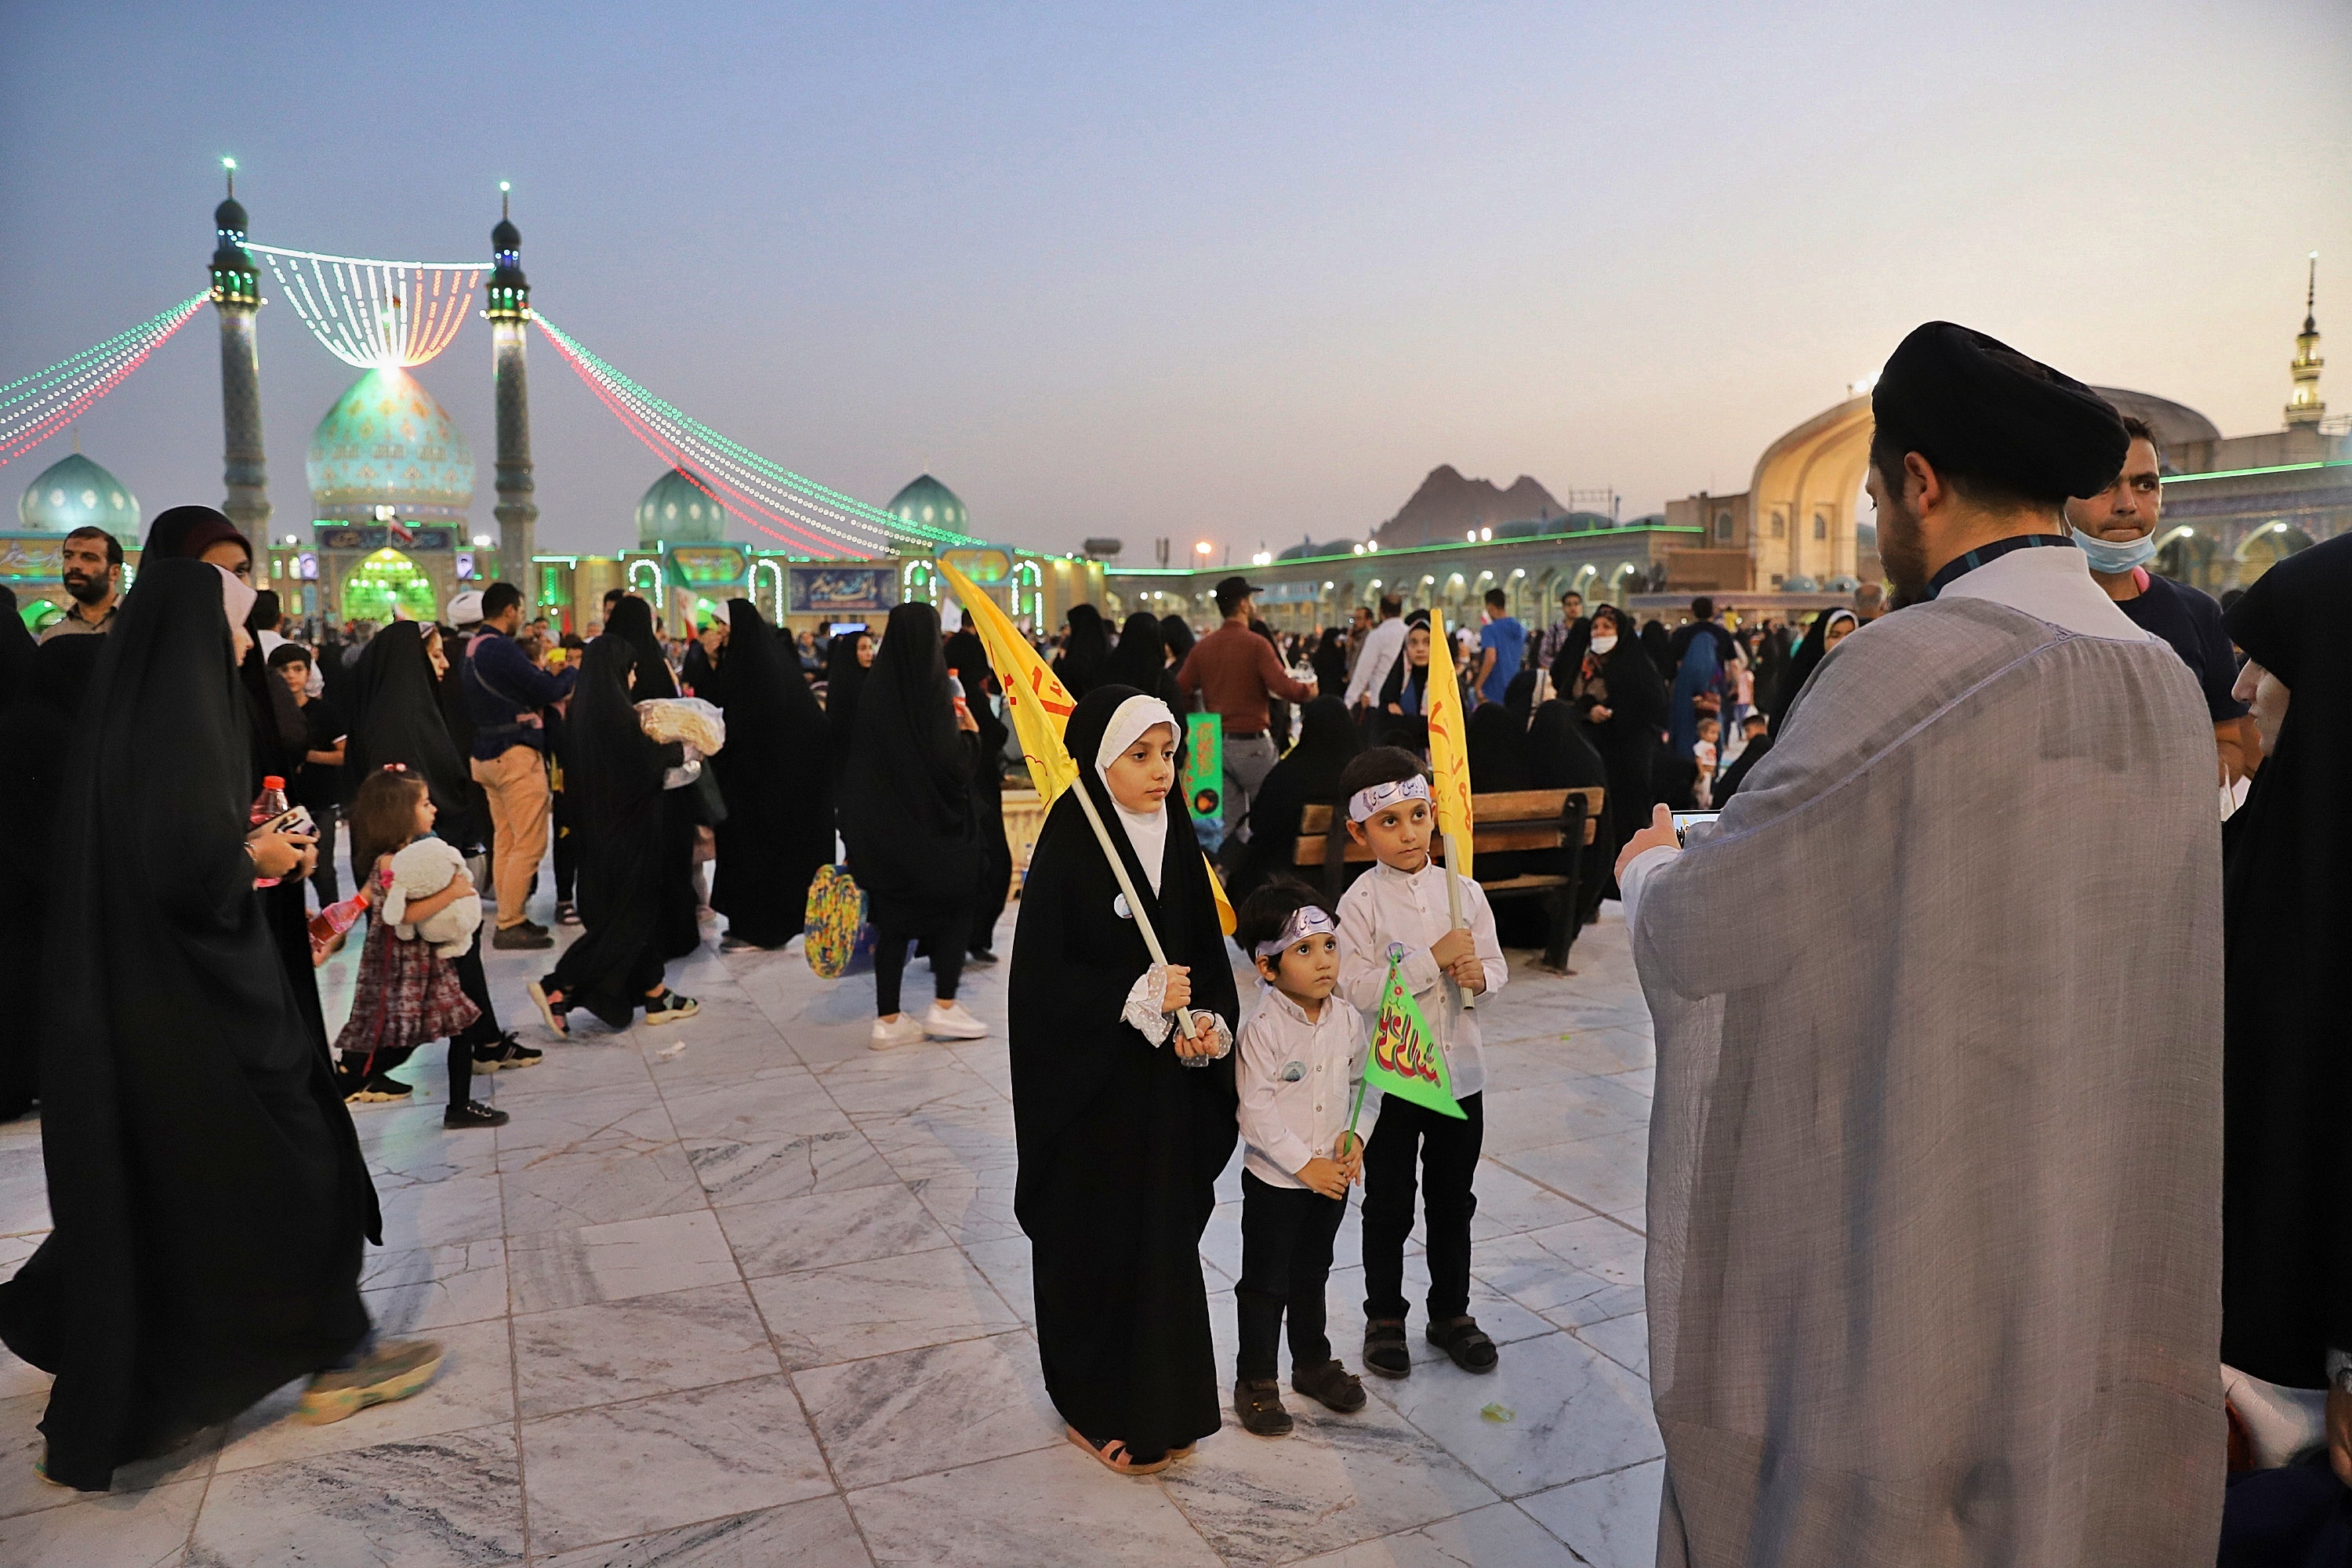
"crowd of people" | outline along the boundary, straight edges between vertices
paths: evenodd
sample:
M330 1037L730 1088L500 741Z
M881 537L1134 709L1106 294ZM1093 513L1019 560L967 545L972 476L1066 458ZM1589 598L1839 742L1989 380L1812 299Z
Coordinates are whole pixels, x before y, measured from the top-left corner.
M2339 605L2352 539L2292 556L2224 605L2148 572L2162 500L2159 445L2087 388L1979 333L1933 322L1904 341L1877 384L1869 480L1893 590L1790 624L1694 602L1677 626L1567 594L1553 625L1527 628L1499 592L1451 647L1394 599L1306 637L1274 634L1243 576L1219 584L1215 628L1076 606L1045 651L1076 701L1063 737L1078 775L1048 812L1023 877L1008 979L1018 1219L1032 1246L1043 1378L1073 1444L1122 1476L1177 1463L1223 1420L1199 1242L1238 1145L1244 1205L1230 1409L1258 1437L1292 1430L1281 1386L1345 1415L1367 1396L1328 1334L1328 1296L1349 1189L1362 1187L1363 1371L1412 1377L1404 1262L1421 1225L1425 1338L1461 1373L1491 1373L1502 1352L1468 1310L1487 1072L1477 1005L1510 982L1508 922L1433 851L1430 683L1455 681L1475 791L1601 787L1606 803L1577 921L1617 895L1658 1039L1647 1220L1654 1398L1667 1455L1659 1559L1687 1563L2341 1563L2352 1536L2352 1142L2340 1133L2348 1057L2326 962L2343 929ZM350 1107L406 1099L411 1058L446 1041L448 1132L499 1126L474 1078L538 1065L585 1013L609 1029L694 1016L668 966L697 949L778 951L802 932L819 873L838 863L872 927L875 1049L990 1034L957 994L966 967L991 964L1015 872L1003 815L1013 738L982 639L915 602L816 646L739 599L677 640L625 591L575 637L534 622L505 583L379 628L289 626L226 516L189 506L159 516L128 595L119 545L92 530L66 542L74 610L39 643L0 617L10 839L0 953L17 973L18 1026L0 1047L0 1115L38 1105L55 1229L0 1292L0 1341L53 1374L41 1473L83 1489L301 1378L301 1419L336 1421L428 1383L441 1348L378 1339L358 1291L361 1254L383 1226ZM1220 717L1225 775L1213 830L1175 786L1194 711ZM1307 809L1323 805L1360 853L1332 897L1291 874ZM548 1038L529 1046L501 1022L483 946L552 955L523 990ZM1435 1099L1383 1094L1366 1064L1411 1021L1435 1054ZM362 928L352 1009L331 1038L316 972ZM1753 918L1832 866L1842 890L1795 921ZM903 995L912 957L929 957L929 1005Z

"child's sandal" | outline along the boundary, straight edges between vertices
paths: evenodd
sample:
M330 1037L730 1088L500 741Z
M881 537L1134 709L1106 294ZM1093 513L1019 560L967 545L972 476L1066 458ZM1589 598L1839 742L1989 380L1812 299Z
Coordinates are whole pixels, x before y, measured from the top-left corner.
M1106 1468L1123 1476L1145 1476L1165 1469L1172 1461L1172 1456L1164 1455L1154 1460L1136 1462L1129 1454L1124 1441L1115 1438L1095 1443L1072 1426L1066 1429L1068 1440L1087 1452Z
M1409 1376L1412 1369L1411 1359L1406 1342L1404 1319L1371 1319L1367 1323L1364 1344L1364 1362L1368 1369L1383 1377L1400 1379Z
M1425 1331L1429 1342L1445 1351L1454 1363L1464 1371L1475 1373L1491 1373L1497 1364L1498 1353L1492 1339L1479 1329L1474 1318L1465 1315L1439 1322L1433 1321Z

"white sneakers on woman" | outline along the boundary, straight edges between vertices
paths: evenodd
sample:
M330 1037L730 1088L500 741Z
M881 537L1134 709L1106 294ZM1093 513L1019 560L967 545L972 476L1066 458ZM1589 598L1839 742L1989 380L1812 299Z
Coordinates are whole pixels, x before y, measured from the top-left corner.
M895 1021L876 1020L869 1037L870 1048L883 1050L931 1039L961 1040L984 1038L989 1033L989 1026L959 1003L936 1003L919 1016L911 1011L900 1013Z

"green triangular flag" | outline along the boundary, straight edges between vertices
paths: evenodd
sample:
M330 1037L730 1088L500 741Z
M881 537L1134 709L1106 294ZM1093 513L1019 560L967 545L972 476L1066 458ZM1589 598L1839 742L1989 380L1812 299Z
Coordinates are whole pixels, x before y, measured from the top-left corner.
M1423 1015L1402 981L1397 958L1392 955L1382 994L1381 1004L1364 1073L1365 1084L1454 1118L1468 1120L1452 1093L1445 1061Z

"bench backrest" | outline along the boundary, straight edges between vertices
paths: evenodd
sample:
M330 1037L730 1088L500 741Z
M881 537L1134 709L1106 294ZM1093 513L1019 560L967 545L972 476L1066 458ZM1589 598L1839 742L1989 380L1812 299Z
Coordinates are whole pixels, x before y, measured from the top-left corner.
M1473 795L1473 856L1513 851L1559 848L1564 844L1569 797L1582 796L1580 842L1590 843L1605 793L1600 785L1573 788L1486 793ZM1326 865L1334 807L1312 803L1303 808L1293 863L1304 867ZM1353 841L1341 828L1346 862L1369 863L1373 858L1369 848Z

